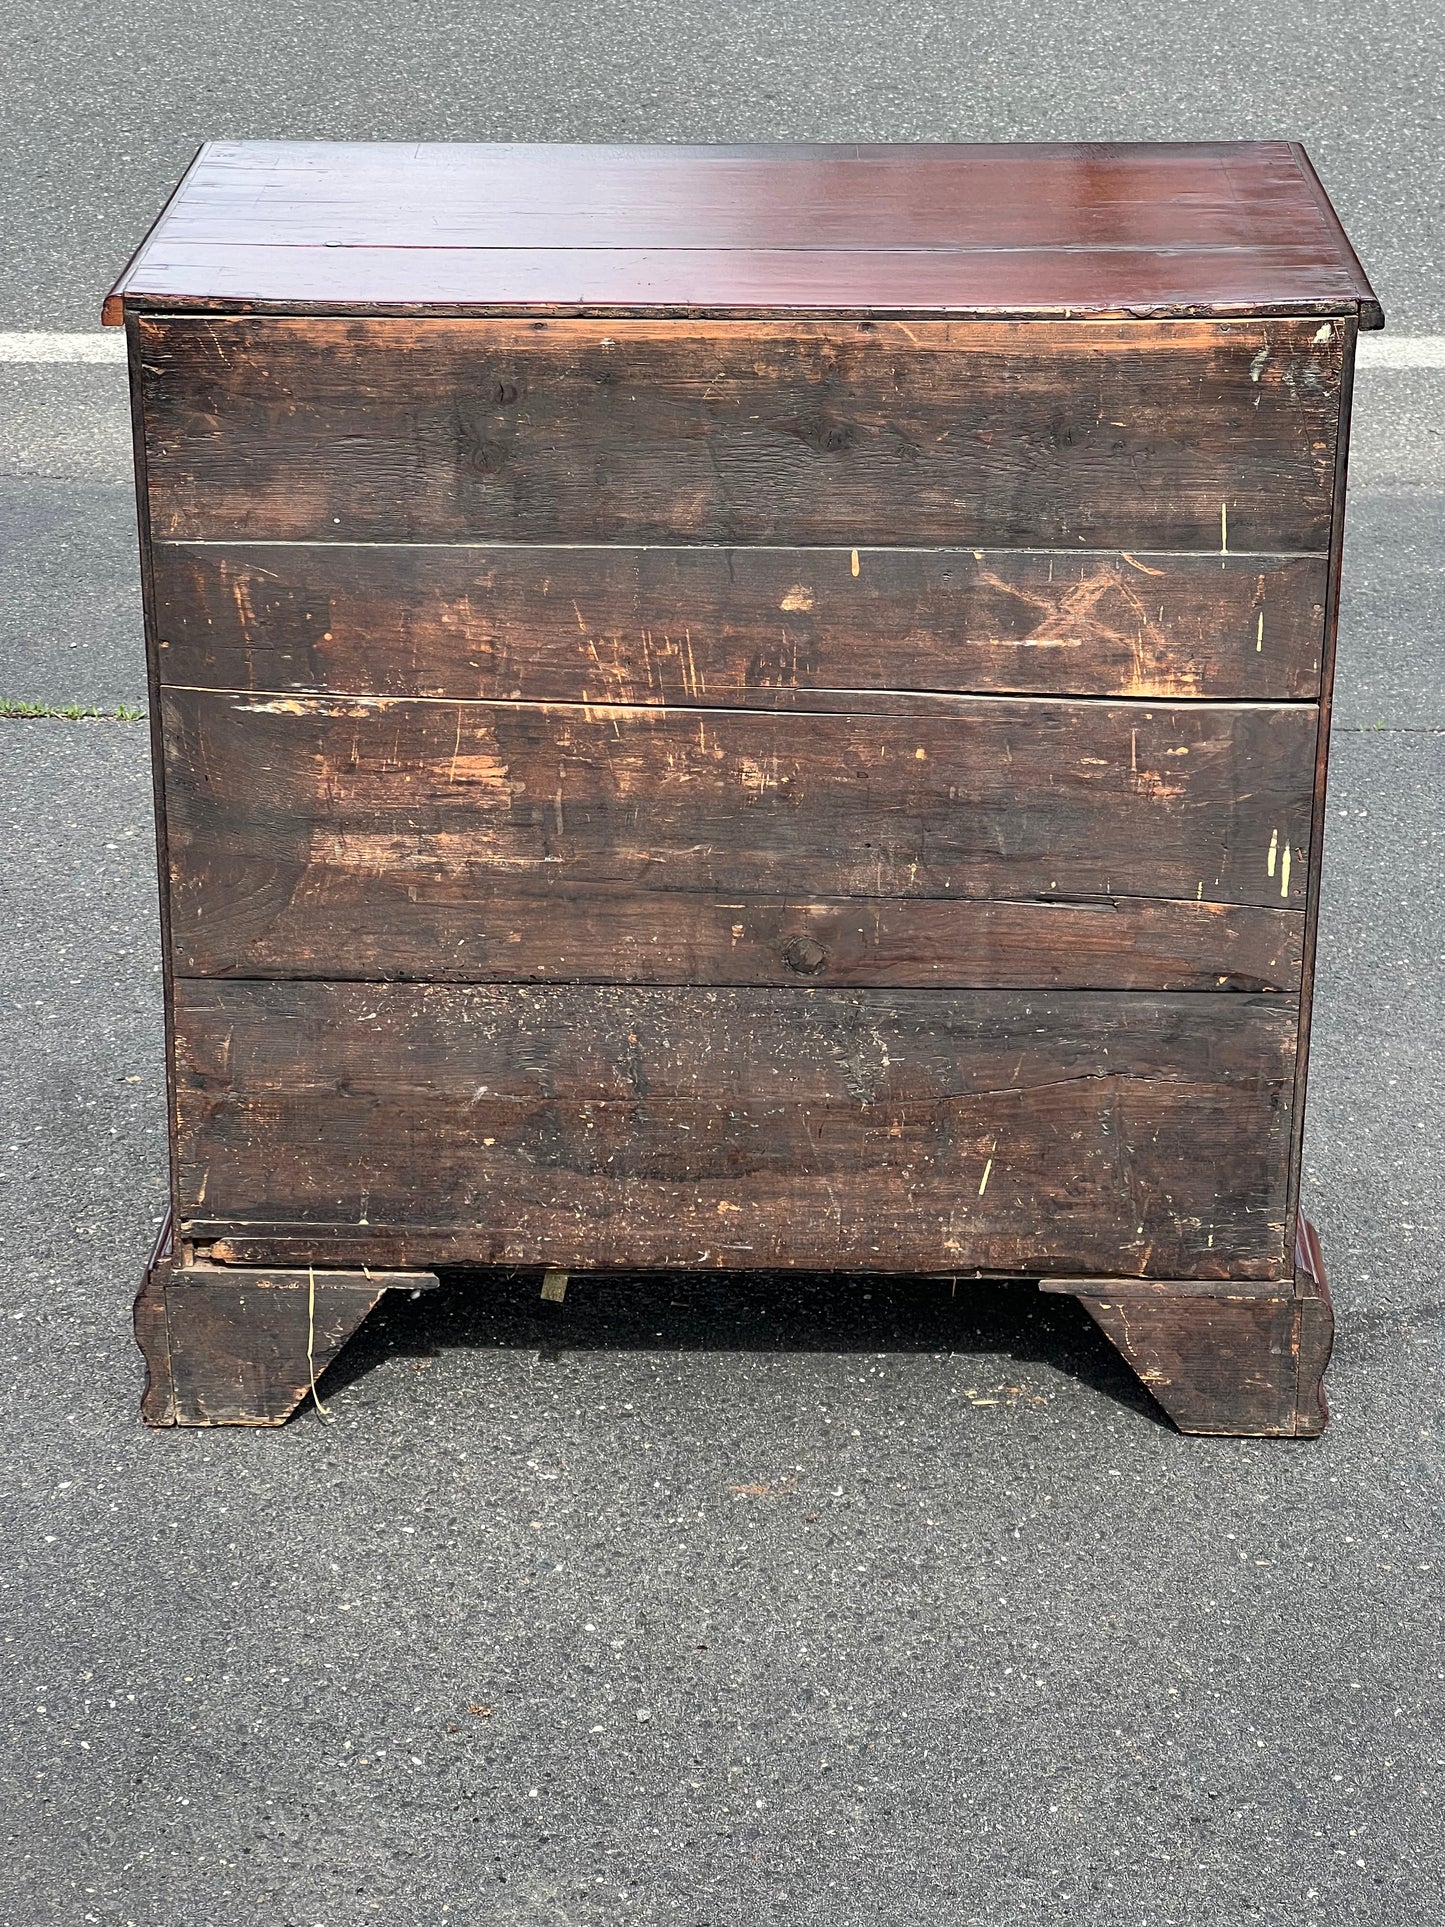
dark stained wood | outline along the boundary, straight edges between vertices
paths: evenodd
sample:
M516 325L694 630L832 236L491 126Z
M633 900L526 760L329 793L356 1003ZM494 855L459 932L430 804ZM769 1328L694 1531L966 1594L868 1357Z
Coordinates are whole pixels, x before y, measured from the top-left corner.
M1361 313L1364 325L1380 325L1378 303L1301 149L1289 143L694 147L502 146L218 142L207 146L107 301L105 318L159 303L309 307L584 307L1060 314Z
M1187 699L1313 700L1318 692L1329 576L1326 557L887 548L855 551L844 548L206 544L160 544L154 550L160 677L167 684L240 690L438 697L808 708L831 690L1006 692Z
M150 524L146 437L139 383L133 378L137 347L133 322L127 328L127 349L131 372L129 392L139 570L148 691L147 726L150 753L161 953L160 961L166 1073L166 1117L174 1117L174 1056L172 979L174 950L170 926L168 819L165 794L165 757L159 699L158 636L153 565L154 549ZM168 1195L173 1207L175 1192L174 1132L167 1132Z
M165 1288L173 1262L174 1241L172 1212L167 1211L153 1247L132 1312L133 1334L146 1366L146 1378L142 1393L140 1409L143 1420L151 1426L166 1426L175 1423L175 1397L171 1371ZM169 993L166 997L168 1021L171 1002Z
M1303 913L1243 906L1116 897L1087 903L885 898L790 899L606 886L558 888L488 878L470 894L430 887L416 869L388 865L365 883L309 873L288 890L290 877L231 859L186 893L180 962L186 974L346 979L408 978L453 981L766 985L1013 987L1298 992Z
M787 714L231 695L175 689L163 692L174 957L186 975L671 977L679 954L701 981L788 981L793 974L890 966L906 982L1058 979L1077 952L1086 982L1110 981L1097 943L1109 928L1163 948L1119 958L1118 984L1185 969L1193 986L1293 985L1295 938L1276 919L1305 895L1315 715L1309 706L1114 705L1003 698L943 698L909 719L856 713ZM780 953L795 936L823 942L830 956L809 967ZM1078 915L1078 899L1117 917L1122 899L1148 900L1112 926ZM963 898L1019 906L984 916L961 905ZM947 899L947 907L917 914L895 900ZM666 933L673 892L696 898ZM1219 907L1239 904L1271 914L1240 918Z
M1325 551L1330 537L1342 329L1312 320L1139 323L830 323L187 318L141 317L137 324L153 533L164 539L639 541L795 544L1285 551Z
M1080 1296L1081 1304L1183 1433L1261 1436L1311 1435L1321 1429L1300 1412L1299 1375L1300 1306L1290 1298L1171 1296L1153 1293L1109 1300Z
M305 1260L325 1262L329 1238L404 1231L409 1262L533 1262L562 1268L773 1265L948 1272L1074 1270L1254 1278L1287 1276L1284 1208L1296 1009L1289 999L1108 994L669 990L181 981L177 986L181 1233L199 1241L292 1238Z
M1296 1211L1296 1300L1300 1319L1295 1341L1298 1367L1297 1436L1317 1436L1325 1429L1330 1413L1323 1380L1332 1356L1335 1329L1334 1312L1317 1229L1301 1212Z
M280 1425L290 1418L387 1289L434 1289L438 1281L430 1272L357 1269L351 1271L223 1267L205 1263L177 1264L169 1254L152 1262L134 1309L135 1334L148 1368L141 1415L149 1426Z
M1199 1434L1314 1437L1322 1432L1329 1416L1322 1383L1333 1344L1333 1315L1314 1228L1302 1220L1295 1293L1271 1299L1230 1295L1205 1298L1157 1284L1101 1296L1078 1293L1080 1302L1182 1432Z
M1352 361L1379 304L1302 149L1292 145L633 149L217 143L203 151L106 306L128 324L157 766L177 1239L156 1252L136 1312L151 1423L280 1423L386 1283L428 1283L432 1263L583 1269L776 1266L1036 1277L1079 1298L1186 1430L1288 1435L1319 1431L1333 1316L1297 1191Z
M1207 1277L1174 1279L1161 1277L1108 1279L1053 1274L1039 1278L1039 1290L1047 1295L1096 1297L1105 1292L1111 1298L1134 1298L1139 1296L1170 1301L1186 1297L1218 1298L1222 1293L1219 1280ZM1258 1280L1231 1279L1228 1289L1229 1296L1277 1298L1281 1295L1281 1281L1277 1278Z
M1319 852L1324 842L1328 788L1328 769L1345 523L1350 425L1355 375L1355 342L1350 339L1341 392L1341 432L1338 440L1331 547L1331 592L1327 612L1313 790L1312 849ZM1291 1149L1291 1215L1304 1222L1298 1206L1303 1160L1303 1132L1320 897L1320 879L1317 865L1306 900L1306 964L1302 981L1300 1059L1297 1067L1296 1120Z

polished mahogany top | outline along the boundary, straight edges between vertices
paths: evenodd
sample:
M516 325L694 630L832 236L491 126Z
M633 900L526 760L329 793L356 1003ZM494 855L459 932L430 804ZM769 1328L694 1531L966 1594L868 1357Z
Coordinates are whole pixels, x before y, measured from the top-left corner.
M216 142L204 146L104 304L107 324L137 310L329 312L764 313L993 317L1357 313L1363 328L1384 325L1379 304L1301 145L1286 142L1129 144L637 146Z

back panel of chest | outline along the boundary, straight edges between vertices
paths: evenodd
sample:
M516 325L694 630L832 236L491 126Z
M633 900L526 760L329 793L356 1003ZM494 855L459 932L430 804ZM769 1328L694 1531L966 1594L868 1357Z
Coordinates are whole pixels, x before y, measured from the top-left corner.
M815 324L147 319L140 326L170 843L172 965L180 978L288 979L297 988L177 995L181 1234L325 1245L385 1229L409 1254L595 1264L688 1262L1277 1275L1288 1264L1288 1157L1339 398L1340 332L1331 323ZM487 996L389 991L318 1002L303 982L489 983ZM891 1034L905 1088L848 1073ZM632 1052L637 1086L616 1090L588 1051ZM581 986L648 985L641 1003ZM545 1073L525 1041L544 1012ZM511 985L579 985L542 1002ZM717 1002L707 985L769 990ZM397 1059L375 1089L383 1038Z
M154 253L154 304L130 312L164 842L176 1240L192 1264L294 1267L504 1262L569 1268L774 1266L1054 1276L1283 1297L1296 1291L1298 1156L1349 386L1358 310L1326 275L1316 298L1235 312L886 314L809 298L802 312L523 311L327 312L325 299L179 302L166 277L221 272L191 214ZM1256 206L1196 184L1200 274L1263 222L1286 168ZM1139 291L1165 259L1142 204L1118 202L1097 220L1140 251ZM252 233L224 270L298 287L296 263ZM323 271L339 288L371 273L361 202ZM1280 230L1249 269L1280 290L1310 280ZM986 255L996 286L1032 286L1008 245ZM648 272L614 237L606 276ZM667 276L721 273L668 255Z

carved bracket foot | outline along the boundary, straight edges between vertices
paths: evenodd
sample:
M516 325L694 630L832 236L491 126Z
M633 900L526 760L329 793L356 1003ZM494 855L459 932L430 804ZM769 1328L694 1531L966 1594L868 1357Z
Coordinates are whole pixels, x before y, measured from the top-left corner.
M1046 1290L1067 1289L1081 1303L1181 1432L1214 1435L1313 1437L1322 1432L1329 1416L1322 1381L1332 1351L1334 1322L1317 1236L1309 1221L1300 1218L1293 1289L1283 1296L1239 1295L1191 1281L1174 1286L1141 1280L1097 1281L1047 1281Z
M165 1227L134 1306L134 1333L149 1370L140 1413L149 1426L282 1425L313 1390L317 1380L388 1289L435 1288L436 1275L425 1272L290 1269L173 1263L169 1226Z

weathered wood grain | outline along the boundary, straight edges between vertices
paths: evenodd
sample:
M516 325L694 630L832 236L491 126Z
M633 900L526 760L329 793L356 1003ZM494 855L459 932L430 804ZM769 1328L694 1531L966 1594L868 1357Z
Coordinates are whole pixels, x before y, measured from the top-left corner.
M502 873L466 889L438 889L400 862L349 888L329 875L299 878L283 904L287 878L230 861L187 893L178 962L187 975L330 979L673 984L1095 988L1298 993L1303 913L1246 906L1119 897L1085 903L883 898L719 897L693 891L517 882Z
M1287 1275L1284 1213L1296 1008L1287 998L994 993L669 990L179 981L176 988L179 1190L181 1235L201 1239L294 1238L300 1262L325 1262L329 1239L404 1232L409 1263L439 1248L451 1262L535 1262L564 1267L788 1265L944 1272L969 1269L1256 1278Z
M1323 657L1312 818L1312 847L1318 852L1323 842L1328 796L1328 771L1344 546L1348 464L1355 371L1354 343L1344 365L1330 558L1331 572ZM1300 1059L1297 1063L1295 1117L1290 1158L1292 1178L1290 1200L1291 1214L1302 1218L1299 1205L1302 1172L1307 1079L1322 876L1316 864L1306 900L1305 960L1301 985ZM1322 187L1318 188L1321 202L1330 208Z
M1060 551L673 547L160 543L154 553L158 663L165 683L212 688L436 697L808 708L832 690L941 691L1289 701L1317 698L1329 577L1324 556L1135 554Z
M1333 1347L1334 1319L1315 1227L1302 1217L1298 1223L1293 1291L1270 1300L1232 1296L1200 1297L1194 1288L1137 1288L1128 1279L1092 1293L1079 1292L1079 1301L1183 1432L1233 1436L1319 1436L1329 1417L1322 1381Z
M1291 1257L1352 351L1379 306L1301 149L1287 144L997 148L587 149L224 143L204 151L106 309L129 312L163 839L178 1245L157 1252L136 1310L152 1423L278 1422L386 1284L435 1261L568 1268L785 1266L1047 1277L1077 1295L1188 1430L1317 1432L1332 1322L1315 1246Z
M146 1376L140 1403L141 1417L150 1426L166 1426L175 1423L176 1402L171 1370L165 1286L173 1266L174 1236L172 1211L168 1210L157 1234L132 1311L133 1336L145 1362ZM168 1040L170 995L166 991ZM168 1041L167 1058L169 1067L171 1054Z
M708 541L729 544L946 545L1321 552L1328 548L1343 330L1314 318L1209 322L791 322L400 320L140 316L136 324L153 534L162 538L327 540Z
M1316 1227L1296 1207L1295 1282L1299 1322L1293 1339L1297 1367L1296 1436L1319 1436L1329 1421L1330 1409L1323 1381L1333 1353L1335 1326L1332 1299Z
M420 1290L438 1285L433 1273L360 1267L347 1272L164 1263L151 1267L134 1309L134 1330L149 1371L141 1414L151 1426L280 1425L293 1415L328 1366L388 1289Z
M1306 883L1315 714L1310 706L1114 705L1000 698L943 698L909 719L856 713L787 714L231 695L170 689L163 699L174 957L185 974L672 977L678 959L700 978L786 981L792 968L775 947L798 937L825 944L843 970L895 969L906 982L1060 974L1075 955L1087 982L1099 982L1111 934L1144 945L1111 982L1185 971L1189 984L1293 983L1296 937L1277 915L1294 911ZM945 900L933 911L901 910L895 900ZM962 900L1010 905L981 916ZM1252 906L1270 916L1236 916L1222 905Z
M1143 1294L1114 1299L1080 1296L1079 1301L1181 1431L1188 1433L1236 1436L1312 1436L1322 1428L1309 1411L1301 1411L1299 1359L1301 1303L1291 1298Z

